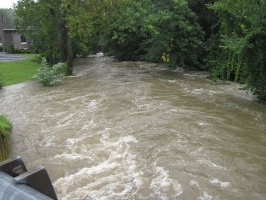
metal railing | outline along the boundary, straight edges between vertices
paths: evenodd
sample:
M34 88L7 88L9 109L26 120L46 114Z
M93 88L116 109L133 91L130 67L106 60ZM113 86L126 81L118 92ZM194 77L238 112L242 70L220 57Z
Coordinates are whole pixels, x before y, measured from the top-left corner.
M23 199L32 200L46 200L50 199L57 200L57 197L54 189L48 174L45 168L41 166L35 170L28 172L26 167L21 157L17 156L15 158L0 162L0 199L6 199L19 200Z

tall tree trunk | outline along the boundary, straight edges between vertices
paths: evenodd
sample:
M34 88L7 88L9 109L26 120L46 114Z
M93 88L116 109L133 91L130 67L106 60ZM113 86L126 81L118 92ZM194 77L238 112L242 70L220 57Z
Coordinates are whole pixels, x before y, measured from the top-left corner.
M54 22L54 26L56 31L59 43L60 54L60 58L61 62L66 62L67 60L67 47L66 42L67 44L67 32L66 25L65 21L59 20L54 9L50 9L50 13L52 17Z
M49 66L53 66L54 64L53 50L53 47L51 46L49 47L49 51L48 60L47 58L49 65Z
M66 27L66 24L64 23L62 28L61 37L60 44L60 48L61 62L65 62L67 61L68 53L68 31Z
M68 32L67 39L67 48L68 46L67 51L67 75L73 75L73 66L74 58L73 53L72 40Z

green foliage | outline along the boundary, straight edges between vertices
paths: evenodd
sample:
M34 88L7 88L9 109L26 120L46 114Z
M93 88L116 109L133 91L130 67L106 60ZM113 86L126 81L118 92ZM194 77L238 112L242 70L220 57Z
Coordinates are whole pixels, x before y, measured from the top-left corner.
M198 23L197 23L195 14L190 10L186 1L179 1L171 0L164 4L164 8L160 5L155 5L155 11L151 16L150 14L151 20L149 21L155 20L154 25L156 31L154 35L143 44L147 49L146 60L158 62L161 57L163 53L169 54L169 66L173 68L177 66L181 67L185 67L198 66L198 52L200 51L200 47L202 43L203 33Z
M128 3L128 5L124 7L123 11L119 10L114 16L115 20L112 21L111 26L110 34L108 36L108 50L110 54L114 54L118 60L139 60L141 55L145 53L140 46L147 36L146 31L143 27L143 18L146 18L151 11L151 7L148 5L149 1L133 1Z
M10 123L5 115L0 115L0 162L8 158L8 141L10 134L10 132L12 127L11 123Z
M16 51L14 47L13 43L9 43L11 44L8 44L7 48L5 49L7 53L13 54L17 52Z
M38 81L44 86L53 86L59 84L65 79L66 71L66 64L62 63L59 63L54 65L50 67L47 64L46 60L44 58L43 61L43 66L37 70L37 74L33 76L33 80L37 80Z
M208 6L215 11L219 17L220 25L219 37L217 34L213 40L213 51L210 53L208 67L214 77L242 82L247 84L248 88L258 95L259 100L266 101L266 55L265 51L266 41L266 1L254 0L250 1L246 0L239 0L235 1L231 0L226 0L220 1Z
M153 62L162 62L163 53L169 55L169 66L174 68L175 66L185 67L198 64L198 54L203 34L198 23L197 24L195 14L189 9L186 1L169 0L162 3L161 1L144 0L132 1L123 12L117 13L115 20L112 24L111 33L109 37L109 48L116 57L120 60L145 60Z
M55 17L60 23L63 19L62 15L62 11L60 8L60 1L57 0L53 1L47 1L41 0L37 2L33 0L20 0L16 7L15 12L18 17L15 22L17 27L19 27L19 31L27 38L29 38L34 41L31 48L35 49L37 51L45 53L46 58L51 65L60 61L60 42L61 34L56 31L64 28L58 25L54 19ZM52 13L56 16L53 18ZM64 43L66 44L66 40Z
M3 77L1 73L0 76L0 88L1 90L4 85Z
M5 28L14 28L15 26L15 14L13 9L0 9L0 16L1 14L4 18L5 24Z
M16 13L19 18L17 20L17 26L20 27L20 31L28 38L31 38L34 42L33 44L38 51L45 52L45 56L50 66L60 61L67 63L67 71L68 75L71 75L73 71L73 60L76 54L85 54L91 51L91 46L93 46L101 39L100 34L105 33L108 29L109 16L120 6L117 6L128 0L121 0L117 1L109 0L97 0L99 1L91 0L82 1L72 0L41 0L37 1L33 0L20 0L17 5L16 9Z
M10 123L5 115L0 115L0 136L4 141L8 140L8 136L9 137L12 126L11 123Z

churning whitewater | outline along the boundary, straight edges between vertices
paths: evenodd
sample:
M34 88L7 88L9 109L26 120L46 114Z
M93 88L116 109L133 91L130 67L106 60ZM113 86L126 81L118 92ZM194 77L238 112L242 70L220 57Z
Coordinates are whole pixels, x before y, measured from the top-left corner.
M169 70L155 64L143 62L118 62L110 58L90 57L76 60L75 76L68 77L63 84L55 87L43 87L32 81L6 87L0 91L0 112L8 116L13 125L11 140L11 156L21 155L29 169L41 165L47 169L59 199L66 200L77 200L142 199L146 200L159 199L243 199L265 199L266 193L266 148L266 107L256 102L253 96L240 89L240 85L228 82L216 84L207 79L204 72L185 72Z

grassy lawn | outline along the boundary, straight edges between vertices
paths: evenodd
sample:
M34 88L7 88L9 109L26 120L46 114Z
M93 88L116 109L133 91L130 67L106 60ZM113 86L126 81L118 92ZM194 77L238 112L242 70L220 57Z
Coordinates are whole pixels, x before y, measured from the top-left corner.
M31 57L28 59L19 61L9 62L0 62L0 75L2 75L2 81L4 82L4 86L5 86L18 83L23 82L30 80L32 76L36 74L36 70L40 67L40 65L37 61L36 63L37 57L37 55L35 54L21 54L18 56L26 56Z

